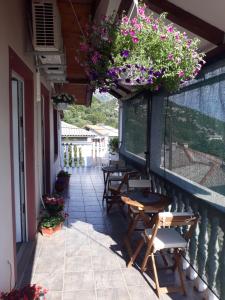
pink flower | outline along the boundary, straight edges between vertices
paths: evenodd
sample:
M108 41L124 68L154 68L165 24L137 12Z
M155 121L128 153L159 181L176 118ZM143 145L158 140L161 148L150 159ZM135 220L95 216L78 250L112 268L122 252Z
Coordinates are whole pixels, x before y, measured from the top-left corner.
M179 42L180 40L180 35L178 31L175 35L176 40Z
M138 8L138 14L142 16L146 15L145 14L145 9L143 7L139 7L141 8Z
M157 24L153 24L152 27L153 30L156 31L158 30L158 25Z
M135 29L138 29L136 30L141 31L143 27L143 25L141 24L137 23L134 25Z
M133 37L132 39L133 43L138 43L139 39L137 37Z
M128 31L128 30L123 29L122 28L121 33L123 36L127 36L129 32Z
M122 19L122 24L128 24L129 22L129 18L126 16L125 15Z
M147 16L145 18L146 23L149 23L147 24L151 23L151 19Z
M168 58L167 56L168 60L173 60L174 57L172 53L168 54Z
M171 25L167 27L167 32L172 33L174 32L174 29L172 25Z
M91 59L93 63L93 64L97 64L100 58L101 58L101 54L99 52L95 51L94 55L92 55Z
M162 40L166 40L167 36L165 35L161 35L160 38Z
M136 32L134 30L130 30L130 32L129 30L130 36L135 37L136 36Z
M134 17L131 21L132 25L135 25L137 22L138 21L136 17Z
M178 75L180 78L184 76L185 74L183 70L182 70L178 72Z
M83 52L87 52L89 48L87 44L83 42L84 43L80 43L80 50L85 51Z
M187 48L191 48L190 47L192 43L192 40L191 39L187 41Z

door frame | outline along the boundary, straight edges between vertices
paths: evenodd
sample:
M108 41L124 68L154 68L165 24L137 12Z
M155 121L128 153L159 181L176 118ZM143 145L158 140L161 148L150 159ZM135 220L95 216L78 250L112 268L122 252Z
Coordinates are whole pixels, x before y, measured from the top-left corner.
M10 130L9 134L10 138L11 172L12 207L13 237L15 242L15 230L14 197L15 192L13 187L14 185L13 154L13 145L12 122L12 87L11 82L13 71L17 74L23 79L24 83L24 119L25 123L24 130L25 148L26 154L25 158L26 166L26 175L25 179L26 185L27 213L27 234L28 240L34 240L36 235L37 222L36 213L36 205L35 201L36 197L35 165L35 142L34 135L35 137L34 124L34 78L33 73L23 61L15 52L10 46L9 49L9 126ZM16 250L14 249L15 257L16 255ZM16 248L16 245L13 246Z
M24 199L22 199L24 202L24 214L23 212L21 213L22 217L22 232L21 234L22 238L22 242L27 242L28 240L28 229L27 224L28 226L27 209L27 197L26 193L27 189L26 178L26 167L27 169L26 162L26 157L25 136L25 130L26 126L25 113L24 92L25 88L24 83L24 79L19 75L15 72L13 70L11 80L13 81L14 79L22 83L23 92L22 93L22 110L23 124L22 128L23 132L23 141L22 139L23 147L23 164L24 166L23 175L21 173L21 167L19 167L20 176L22 175L23 177L23 186L21 186L21 182L19 182L20 186L20 194L21 192L21 188L23 188L23 195ZM20 141L18 141L18 145L15 147L18 147L18 151L20 152ZM17 114L19 118L19 105L17 108ZM12 137L13 139L13 144L14 142L14 137ZM16 210L15 212L15 219L16 217ZM12 114L13 112L13 107L12 109ZM15 200L15 195L14 197L14 202ZM14 161L14 156L13 159ZM14 184L15 186L15 181Z

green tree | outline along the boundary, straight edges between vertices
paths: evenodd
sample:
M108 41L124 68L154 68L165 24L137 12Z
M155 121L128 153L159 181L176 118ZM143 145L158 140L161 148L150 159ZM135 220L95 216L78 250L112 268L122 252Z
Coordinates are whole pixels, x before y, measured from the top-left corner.
M64 121L75 125L79 127L82 127L88 124L94 124L103 123L103 124L111 126L115 128L118 128L118 104L116 100L102 101L98 100L97 98L93 97L91 107L86 107L81 105L77 105L71 106L69 110L65 111L64 116Z

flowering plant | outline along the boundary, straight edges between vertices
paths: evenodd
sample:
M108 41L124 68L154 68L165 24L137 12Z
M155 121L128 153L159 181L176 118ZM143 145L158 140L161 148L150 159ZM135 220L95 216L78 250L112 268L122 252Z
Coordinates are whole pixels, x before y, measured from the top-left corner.
M74 104L74 97L71 95L64 93L63 94L59 94L54 96L52 96L53 103L56 104L63 103L70 104Z
M35 284L33 285L28 285L24 287L21 289L15 289L8 293L0 293L0 299L5 300L39 300L42 295L42 300L46 299L45 296L45 295L47 292L47 290L42 288L42 287Z
M52 195L44 195L43 198L44 203L49 213L56 213L63 210L64 206L64 199L60 196L56 194Z
M202 67L204 54L198 52L199 39L189 39L186 33L182 33L177 30L174 25L165 23L166 13L162 14L157 18L152 14L146 14L146 9L145 5L140 5L137 10L137 16L131 19L127 15L123 16L121 20L116 20L114 15L103 19L100 25L94 25L86 30L83 42L80 45L80 53L86 53L86 59L81 62L89 76L94 89L98 88L102 91L106 91L113 87L118 87L118 84L124 84L146 86L152 90L157 90L162 86L169 91L174 91L179 89L180 84L195 77Z
M56 215L50 216L46 216L41 219L40 226L42 228L53 228L62 223L63 223L68 215L67 213L63 212L61 213L60 213Z

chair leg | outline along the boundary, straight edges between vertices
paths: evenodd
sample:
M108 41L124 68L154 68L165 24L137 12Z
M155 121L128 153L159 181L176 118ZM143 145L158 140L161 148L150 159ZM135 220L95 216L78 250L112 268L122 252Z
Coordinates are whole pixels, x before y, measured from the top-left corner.
M129 267L132 266L141 250L144 244L145 243L143 239L141 239L138 243L137 247L135 251L131 257L129 262L127 266Z
M177 266L178 272L180 278L181 288L184 295L185 297L186 295L186 290L184 280L183 272L181 266L181 254L179 253L175 253L175 261Z
M142 263L141 267L141 271L142 273L146 270L146 266L150 255L151 253L151 247L150 249L149 245L147 245L147 250L145 254L145 256Z
M151 256L152 266L153 270L153 274L155 283L156 291L157 296L160 297L160 288L159 283L157 270L155 260L154 253L153 253L149 256Z

